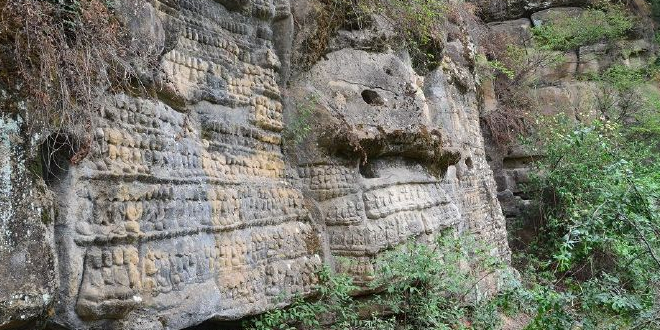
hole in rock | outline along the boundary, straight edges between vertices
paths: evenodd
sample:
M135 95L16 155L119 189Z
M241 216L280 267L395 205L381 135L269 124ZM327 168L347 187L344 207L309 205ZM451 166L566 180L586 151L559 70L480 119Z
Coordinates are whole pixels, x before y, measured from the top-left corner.
M71 136L64 133L58 132L50 135L40 146L41 162L41 169L44 180L49 187L59 183L66 175L70 166L70 161L76 152L76 146L77 144Z
M388 75L392 76L393 74L392 70L388 68L386 70L385 68L385 73Z
M464 162L468 169L473 169L474 165L472 160L471 157L467 157Z
M372 163L360 163L359 167L359 171L362 177L369 179L376 178L378 177L375 169Z
M361 94L362 97L364 101L368 104L376 106L381 106L385 104L384 100L376 91L370 90L364 90Z

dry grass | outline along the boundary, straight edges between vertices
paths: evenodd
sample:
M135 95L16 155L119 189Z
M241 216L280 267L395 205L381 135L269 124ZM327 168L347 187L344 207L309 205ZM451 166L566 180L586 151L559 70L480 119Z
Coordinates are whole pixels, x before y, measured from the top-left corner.
M296 66L302 70L306 70L310 68L324 56L328 52L328 48L330 41L337 33L340 29L357 30L370 26L371 23L369 15L364 9L364 4L374 0L320 0L311 10L311 14L307 17L305 21L297 22L298 30L303 30L303 26L314 27L302 42L302 48L297 52L299 57L295 59Z
M83 159L90 149L93 118L99 109L102 96L108 89L125 87L133 77L128 59L137 54L131 47L128 36L112 9L102 0L85 0L53 2L41 0L0 0L0 85L15 97L5 103L5 110L20 114L30 136L39 132L57 133L68 138L67 145L76 151L71 159L74 164Z
M517 40L516 37L499 32L492 32L485 35L480 43L488 60L496 61L510 72L506 74L499 72L493 78L493 84L498 106L496 110L482 115L482 123L489 132L495 144L500 147L506 147L517 142L521 136L526 136L534 130L533 123L530 113L536 108L537 104L530 96L532 87L540 69L556 65L560 59L552 53L539 51L529 48L525 41Z
M296 22L300 26L315 26L314 30L304 41L300 50L301 58L297 59L296 64L304 70L309 68L326 54L330 41L340 29L351 30L358 30L370 28L375 14L389 21L397 40L388 41L393 46L401 46L408 49L416 69L424 73L440 64L446 29L446 17L449 12L459 15L446 0L321 0L309 16L314 20L314 24L308 21Z

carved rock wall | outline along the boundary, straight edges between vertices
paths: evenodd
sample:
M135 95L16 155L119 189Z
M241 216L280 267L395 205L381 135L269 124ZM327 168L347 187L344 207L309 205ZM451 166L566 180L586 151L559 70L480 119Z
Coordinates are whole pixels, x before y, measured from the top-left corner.
M469 82L473 90L465 91L453 85L450 70L438 69L421 78L413 70L405 55L388 52L375 54L353 49L343 49L330 53L297 81L290 89L294 96L315 95L314 113L319 114L312 124L312 134L296 149L295 156L303 186L317 203L326 225L331 255L355 260L349 272L366 280L371 270L371 260L380 252L400 244L415 236L432 237L447 229L457 232L469 231L481 236L499 249L498 254L507 259L508 251L502 217L495 195L490 169L486 163L482 137L479 128L479 113L473 81ZM448 58L445 67L462 70ZM304 98L299 97L298 105L306 106Z
M155 19L164 29L166 47L161 62L161 78L171 98L151 100L123 95L109 96L96 126L93 154L62 178L59 189L66 192L55 233L60 265L60 291L56 320L70 328L107 327L122 324L132 328L137 322L148 328L182 328L209 319L235 319L274 307L279 296L308 293L315 279L313 275L320 265L319 244L301 193L288 183L285 162L280 146L282 128L282 96L277 82L280 63L274 52L272 22L288 15L288 3L254 1L221 3L202 0L154 1Z
M0 329L15 325L14 296L5 297L5 292L27 292L29 299L22 298L34 312L24 314L26 319L49 316L50 323L69 329L181 329L208 320L235 320L281 306L292 294L309 294L317 280L314 275L324 262L367 282L370 278L371 262L379 253L413 238L428 239L444 231L472 232L493 244L493 254L509 260L505 226L479 126L480 101L470 64L475 54L471 33L476 21L447 23L448 28L466 37L446 42L442 66L423 76L414 71L408 55L391 43L369 52L358 44L373 44L384 31L340 31L326 55L310 68L298 68L295 59L306 28L295 24L304 6L320 6L317 1L257 0L123 0L120 9L143 51L160 55L158 69L151 79L159 94L153 98L109 93L93 125L91 153L81 164L69 166L67 157L61 157L46 177L56 202L54 222L41 224L39 210L28 207L25 218L14 208L17 200L39 186L30 180L22 187L3 179L0 188L13 190L0 198L2 230L16 236L20 231L6 223L25 223L38 229L30 232L41 237L8 242L0 232L0 262L11 265L6 270L20 275L21 268L9 262L20 257L17 247L37 243L38 253L25 255L26 260L42 268L28 271L35 279L0 280ZM310 134L300 143L283 142L287 129L294 127L301 107L311 107ZM10 139L11 128L3 127L0 142L28 146ZM3 168L22 172L20 164L1 157ZM335 260L340 256L358 261L347 269Z

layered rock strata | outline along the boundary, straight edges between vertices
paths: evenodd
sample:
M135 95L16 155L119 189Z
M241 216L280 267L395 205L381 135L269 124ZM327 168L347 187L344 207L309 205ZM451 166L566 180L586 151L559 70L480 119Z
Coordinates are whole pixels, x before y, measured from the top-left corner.
M472 64L476 52L468 21L446 23L460 39L447 38L441 66L424 75L415 72L408 54L389 41L375 51L359 47L382 39L383 31L340 31L325 56L302 70L295 61L304 29L294 24L304 13L303 6L320 6L316 1L292 3L286 0L160 0L148 2L124 0L119 8L140 47L159 56L158 70L152 79L159 93L154 98L108 93L93 126L90 154L78 164L71 164L69 155L58 150L59 136L51 137L42 149L57 157L43 169L55 207L44 202L35 207L15 202L39 188L38 179L17 182L2 177L0 252L0 260L15 277L0 280L0 329L19 326L18 321L49 317L51 323L69 329L181 329L208 320L234 320L282 306L291 296L309 294L317 281L315 274L324 263L352 275L363 284L373 275L372 262L380 253L413 238L430 239L443 232L471 232L493 245L492 253L507 261L509 254L504 224L479 125L480 104ZM25 173L21 148L35 148L34 141L17 139L23 133L10 123L2 127L0 147L20 153L13 161L2 158L2 173ZM311 107L310 132L298 142L282 142L289 128L298 126L300 107ZM337 261L338 256L356 261L348 266ZM51 221L40 221L49 210L53 210Z
M631 68L642 68L654 59L658 50L647 31L633 31L627 36L615 42L605 41L582 46L577 49L564 52L556 51L539 50L532 37L532 28L550 23L553 19L578 16L586 9L578 7L557 7L532 12L528 18L489 23L490 32L494 35L505 35L512 44L522 48L528 53L547 54L542 56L561 58L560 63L551 63L535 67L530 71L529 84L521 87L522 91L530 101L529 113L534 114L534 119L559 115L576 122L588 122L594 119L603 119L605 108L615 108L620 106L619 95L599 81L585 78L602 74L613 65L621 65ZM525 187L533 170L531 166L535 158L542 157L534 149L515 140L504 146L497 144L486 129L486 148L490 165L494 172L494 178L497 183L498 195L504 214L510 221L521 220L529 221L536 218L534 204ZM481 88L492 90L482 91L487 105L483 112L496 111L502 107L496 98L491 85L485 85ZM642 2L636 2L638 19L647 21L650 14L648 6ZM644 87L651 91L657 91L657 87L650 83ZM650 26L654 22L645 22Z

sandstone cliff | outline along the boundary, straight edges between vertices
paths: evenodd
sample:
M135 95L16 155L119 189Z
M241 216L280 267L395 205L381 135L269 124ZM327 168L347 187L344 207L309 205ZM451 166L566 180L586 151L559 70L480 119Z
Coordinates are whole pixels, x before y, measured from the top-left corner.
M0 310L0 329L29 328L45 320L67 329L182 329L209 320L236 320L281 306L282 297L310 293L317 280L314 274L322 264L332 265L363 283L369 282L375 256L412 238L426 239L446 230L471 233L495 246L492 254L507 262L510 257L504 219L498 198L505 202L505 214L512 215L519 209L516 185L525 176L524 155L486 148L479 115L496 105L487 86L480 85L475 63L480 40L493 28L510 34L527 33L535 17L548 7L583 4L578 1L525 2L491 1L478 4L486 21L520 20L486 24L459 3L443 24L446 30L436 57L439 65L421 71L396 36L396 21L376 16L365 25L340 27L323 37L325 2L313 0L122 0L118 10L139 47L158 53L158 62L149 79L159 93L151 96L107 91L90 130L89 154L80 162L72 163L73 152L59 147L58 134L48 138L27 136L21 111L0 117ZM572 101L575 93L586 93L573 81L538 89L547 99ZM598 65L598 59L554 74L562 82L586 65ZM353 259L348 270L334 263L337 257Z

